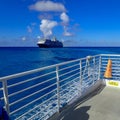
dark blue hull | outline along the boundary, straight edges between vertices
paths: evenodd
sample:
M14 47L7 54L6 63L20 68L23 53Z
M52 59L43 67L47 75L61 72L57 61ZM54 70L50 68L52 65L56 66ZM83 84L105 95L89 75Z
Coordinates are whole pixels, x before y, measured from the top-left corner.
M62 48L63 46L62 42L57 42L59 41L55 42L51 41L53 42L47 41L43 44L38 43L37 45L41 48Z
M37 45L41 48L62 48L64 46L62 45L51 45L43 44L39 44Z
M62 48L63 47L63 43L57 40L53 41L52 41L49 39L45 39L45 42L42 43L40 42L39 41L37 45L41 48Z

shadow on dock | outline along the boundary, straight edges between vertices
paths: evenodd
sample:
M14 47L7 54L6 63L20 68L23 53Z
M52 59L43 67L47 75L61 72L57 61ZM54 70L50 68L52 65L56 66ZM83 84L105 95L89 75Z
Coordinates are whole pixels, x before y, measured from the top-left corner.
M63 110L64 111L63 114L61 114L59 119L57 120L75 120L73 119L78 120L89 120L89 114L87 112L90 110L91 106L80 106L81 104L87 101L97 95L101 93L101 91L106 87L104 85L100 85L98 88L86 96L78 100L72 105L68 107L65 111Z
M78 120L88 120L89 118L89 113L88 115L87 111L90 110L90 106L86 106L78 108L73 111L70 111L75 114L69 114L65 116L62 116L64 117L60 120L75 120L73 119Z
M81 104L89 100L95 96L100 94L103 90L105 87L104 85L100 85L98 88L89 94L77 100L77 101L70 105L68 105L61 110L61 112L54 116L50 119L48 120L89 120L89 116L88 112L91 108L91 106L89 105L81 106Z

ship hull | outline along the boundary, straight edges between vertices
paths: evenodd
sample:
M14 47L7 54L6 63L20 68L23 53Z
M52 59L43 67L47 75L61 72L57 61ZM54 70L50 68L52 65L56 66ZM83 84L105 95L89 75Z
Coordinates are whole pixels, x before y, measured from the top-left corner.
M41 48L62 48L64 46L62 45L53 45L41 44L36 44Z
M51 39L46 39L42 41L40 41L36 44L41 48L62 48L63 47L63 43L57 40L52 41Z

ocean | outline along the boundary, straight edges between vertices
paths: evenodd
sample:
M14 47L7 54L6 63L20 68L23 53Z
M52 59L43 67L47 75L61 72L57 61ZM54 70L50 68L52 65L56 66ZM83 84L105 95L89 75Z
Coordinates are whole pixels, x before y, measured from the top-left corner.
M26 71L31 70L42 67L59 63L76 59L88 56L88 55L105 54L120 54L120 48L118 47L83 47L65 48L50 48L48 49L44 48L30 47L1 47L0 50L0 77L1 77L17 73Z

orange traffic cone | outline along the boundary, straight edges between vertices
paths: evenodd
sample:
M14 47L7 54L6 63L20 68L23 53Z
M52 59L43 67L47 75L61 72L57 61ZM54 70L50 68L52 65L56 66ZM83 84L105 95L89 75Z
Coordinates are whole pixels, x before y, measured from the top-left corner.
M104 74L104 77L107 78L111 78L112 76L112 68L111 70L112 66L112 60L109 59L108 62L106 70Z

